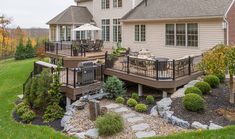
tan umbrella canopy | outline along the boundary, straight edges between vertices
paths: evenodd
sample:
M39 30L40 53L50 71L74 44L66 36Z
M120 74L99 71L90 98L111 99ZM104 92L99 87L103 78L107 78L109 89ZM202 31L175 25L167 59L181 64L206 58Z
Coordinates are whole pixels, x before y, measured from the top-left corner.
M79 27L74 29L74 31L96 31L101 30L101 29L93 25L86 23L88 24L85 24Z

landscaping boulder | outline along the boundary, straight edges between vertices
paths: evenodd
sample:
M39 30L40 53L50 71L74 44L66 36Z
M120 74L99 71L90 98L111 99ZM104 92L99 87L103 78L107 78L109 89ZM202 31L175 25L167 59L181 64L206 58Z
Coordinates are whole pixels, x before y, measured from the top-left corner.
M200 124L202 123L196 121L192 123L191 127L197 129L208 129L208 125Z
M174 125L176 125L183 128L189 128L190 126L189 122L183 120L175 116L171 116L170 121L168 122L170 122Z
M156 117L158 116L157 105L155 106L151 109L150 114L151 116Z
M92 129L89 129L87 132L86 130L85 137L93 139L97 139L98 137L98 129L96 128Z
M181 88L179 89L171 95L171 98L178 98L186 96L185 95L185 93L184 93L186 89L187 88Z
M196 83L200 82L200 80L193 80L191 81L186 85L183 87L186 88L193 87Z
M66 124L68 124L72 117L70 116L65 115L61 120L61 127L65 127Z
M158 102L157 103L157 108L159 113L161 117L163 116L164 112L170 110L170 106L172 103L172 102L171 98L164 98Z
M213 123L210 123L209 128L209 130L215 130L223 128L223 127Z
M163 114L163 118L168 122L172 121L171 120L171 118L174 113L173 111L165 111Z
M80 102L82 101L79 100L75 101L73 104L72 102L72 106L76 108L77 110L81 110L85 108L86 103L84 102Z

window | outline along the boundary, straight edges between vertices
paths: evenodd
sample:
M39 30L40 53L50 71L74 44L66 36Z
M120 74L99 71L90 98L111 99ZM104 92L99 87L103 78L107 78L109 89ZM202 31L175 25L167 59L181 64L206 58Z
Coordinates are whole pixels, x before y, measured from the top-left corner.
M113 0L113 7L116 8L122 7L122 0Z
M174 24L167 24L166 27L166 45L174 45L175 40L174 37L174 33L175 35L174 30Z
M109 0L101 0L101 9L109 9L110 5Z
M80 40L85 39L85 31L76 31L76 40Z
M71 41L71 27L70 26L66 26L66 41Z
M196 23L189 23L187 24L166 24L166 45L179 46L193 47L197 47L198 45L198 24Z
M113 19L113 42L121 42L122 41L121 34L121 30L120 19Z
M50 29L50 33L51 41L56 41L56 26L51 26Z
M105 41L110 41L110 20L108 19L103 19L101 20L102 26L102 39Z
M189 24L187 26L187 30L188 42L188 46L195 47L199 46L198 45L198 24L194 23Z
M65 36L64 38L65 34L65 26L60 26L60 40L63 41L65 40Z
M145 38L146 34L146 29L145 25L135 25L135 41L139 42L143 42L146 41L146 36Z

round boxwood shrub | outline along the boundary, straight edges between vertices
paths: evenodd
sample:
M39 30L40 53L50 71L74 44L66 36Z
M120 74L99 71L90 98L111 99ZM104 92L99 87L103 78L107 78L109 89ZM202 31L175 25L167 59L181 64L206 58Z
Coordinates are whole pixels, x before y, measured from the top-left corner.
M184 96L183 100L183 104L186 109L190 111L197 112L204 109L204 100L200 95L192 93L189 93L191 94L186 94L188 95Z
M138 112L141 112L142 113L147 111L147 105L143 104L138 104L135 106L135 110Z
M19 103L16 107L16 109L15 109L18 116L20 116L24 113L28 111L30 108L28 105L23 102Z
M49 105L44 112L43 119L45 123L51 122L61 118L64 116L64 109L60 107L57 103L55 103L50 105Z
M120 104L124 104L125 100L123 97L117 97L115 101L115 102Z
M97 118L95 122L96 126L98 129L98 131L99 135L104 136L110 136L120 132L124 129L124 125L123 120L121 116L115 113L106 113L106 114L102 116Z
M218 77L214 75L208 75L204 77L204 81L208 83L212 88L215 88L219 85L220 81Z
M146 98L147 105L148 104L153 104L154 102L154 97L152 95L148 95Z
M20 116L23 122L28 123L32 121L33 121L33 120L36 116L36 115L32 110L28 109L27 111Z
M132 93L131 98L136 100L137 102L139 99L139 97L137 93Z
M135 107L138 103L135 99L131 98L129 100L128 98L127 105L131 107Z
M190 87L185 90L185 94L189 94L192 93L197 94L201 96L202 94L202 92L199 88L195 87Z
M195 87L199 88L203 94L210 92L211 88L209 84L206 82L199 82L195 84Z

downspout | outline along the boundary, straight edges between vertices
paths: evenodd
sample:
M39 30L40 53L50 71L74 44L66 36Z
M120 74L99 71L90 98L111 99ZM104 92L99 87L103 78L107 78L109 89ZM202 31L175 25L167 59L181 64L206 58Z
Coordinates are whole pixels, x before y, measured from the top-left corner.
M229 24L226 18L224 16L224 20L226 24L226 37L227 41L226 39L226 45L229 45Z

